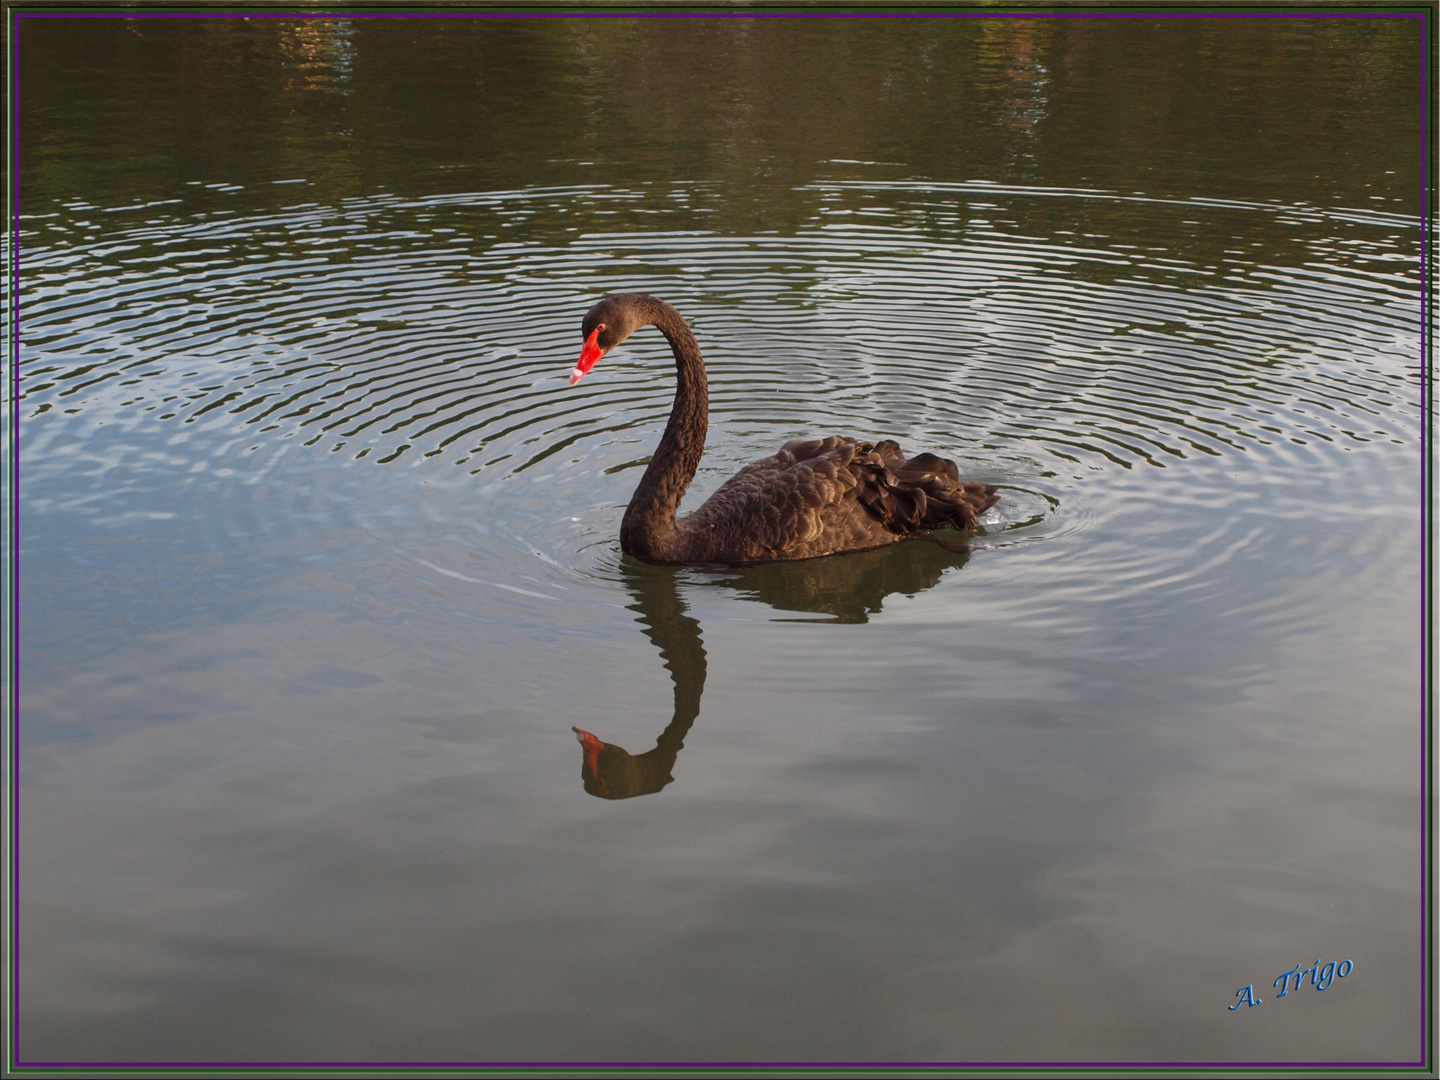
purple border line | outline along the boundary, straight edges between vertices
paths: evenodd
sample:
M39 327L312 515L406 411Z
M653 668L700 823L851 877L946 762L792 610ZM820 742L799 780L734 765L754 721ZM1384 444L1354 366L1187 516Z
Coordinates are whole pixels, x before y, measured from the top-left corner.
M6 58L11 109L7 118L10 131L10 183L7 193L11 217L8 258L9 380L8 474L6 539L8 543L7 590L6 671L9 677L4 711L8 719L6 747L10 796L7 807L9 852L4 871L11 908L5 927L11 967L9 1006L3 1023L9 1036L6 1067L16 1064L19 1021L19 977L17 956L19 932L18 875L19 754L18 649L19 534L18 530L19 444L19 189L19 75L18 54L14 42L19 13L7 8L6 31L10 43Z
M1422 536L1421 642L1422 652L1421 676L1422 864L1422 927L1421 1000L1425 1025L1434 1024L1429 994L1434 977L1434 944L1431 932L1434 919L1434 839L1432 819L1434 800L1433 747L1433 676L1430 625L1433 614L1431 546L1434 532L1433 471L1430 457L1432 446L1431 365L1433 361L1433 281L1432 184L1437 180L1432 166L1431 123L1431 51L1436 29L1433 20L1437 9L1429 8L1422 23L1421 80L1421 355L1420 359ZM1422 1032L1422 1058L1434 1042L1434 1028Z
M1434 901L1431 885L1433 779L1430 768L1432 699L1429 621L1432 610L1430 545L1433 531L1430 454L1432 329L1431 266L1433 238L1430 203L1435 172L1430 166L1430 58L1437 8L1431 3L1418 10L1333 11L1321 6L1304 10L1138 11L1054 11L1019 9L958 12L723 11L674 12L654 10L587 12L515 12L479 10L408 12L326 9L263 11L238 6L226 11L124 11L108 12L26 11L7 8L7 64L10 70L10 250L9 255L10 451L8 496L11 586L8 599L10 683L7 696L11 720L8 743L12 765L9 834L11 842L10 950L11 986L7 1072L15 1067L19 1025L18 932L18 696L19 264L20 218L18 25L21 19L207 18L288 19L426 18L1036 18L1144 19L1289 18L1293 19L1376 18L1421 19L1421 331L1420 384L1422 523L1421 571L1422 727L1422 1042L1420 1057L1413 1062L1086 1062L1009 1061L999 1062L553 1062L497 1061L366 1062L346 1061L148 1062L51 1061L27 1065L34 1070L145 1068L162 1073L185 1069L213 1071L258 1068L381 1070L396 1067L437 1071L519 1068L576 1071L600 1068L629 1069L642 1074L661 1069L713 1070L746 1068L910 1071L929 1068L1130 1072L1148 1068L1353 1069L1366 1072L1435 1067L1425 1052L1434 1040L1428 993L1434 962L1429 934Z
M1189 0L1126 5L1122 0L1075 2L1062 0L989 6L982 0L958 0L954 4L915 0L904 9L890 8L884 0L870 7L861 0L833 0L817 3L773 4L755 8L737 8L722 0L665 6L668 0L641 0L632 6L613 4L587 11L585 1L499 4L494 7L439 3L417 4L410 0L371 4L298 7L260 1L256 7L243 2L156 5L144 10L144 0L135 0L140 10L116 11L113 0L91 0L70 10L62 2L25 11L23 2L11 9L17 19L146 19L163 18L216 19L628 19L1044 19L1379 19L1416 18L1427 21L1435 9L1435 0L1403 0L1368 4L1360 0L1322 0L1302 6L1284 1L1231 0L1210 5Z
M15 12L17 18L111 19L170 18L211 19L233 18L260 19L592 19L716 19L856 19L867 18L912 19L1250 19L1261 18L1294 19L1332 19L1427 18L1427 12L1375 11L1326 11L1322 8L1297 11L1127 12L1077 12L1026 10L960 12L937 10L932 12L870 11L865 12L744 10L740 11L671 11L649 10L609 11L538 11L525 12L472 10L448 12L427 11L404 13L364 10L323 9L244 12L237 10L227 12L205 11L132 11L123 16L97 12Z

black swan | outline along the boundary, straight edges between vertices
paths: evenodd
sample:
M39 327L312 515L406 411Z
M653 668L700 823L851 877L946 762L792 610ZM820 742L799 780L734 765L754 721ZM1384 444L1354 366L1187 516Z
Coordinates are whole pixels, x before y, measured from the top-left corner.
M801 559L875 548L948 523L960 529L974 529L977 516L999 500L996 486L960 480L954 462L925 452L907 460L895 441L865 442L842 436L788 442L776 455L745 466L695 511L678 521L675 514L703 456L708 420L708 391L704 363L695 337L682 315L668 303L646 294L618 294L600 301L586 315L581 328L585 343L569 381L574 386L599 360L641 326L654 325L667 337L677 362L678 386L668 425L621 521L621 545L624 552L651 564L713 563L739 565Z

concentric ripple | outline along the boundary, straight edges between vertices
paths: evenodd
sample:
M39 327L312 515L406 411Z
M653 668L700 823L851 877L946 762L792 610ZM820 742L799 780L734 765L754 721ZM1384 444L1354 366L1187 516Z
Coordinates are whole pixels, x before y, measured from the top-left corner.
M520 549L565 566L611 544L618 514L667 417L673 388L664 340L640 333L575 391L565 385L584 311L608 291L649 290L675 303L694 325L711 368L712 434L695 492L702 496L736 468L791 438L833 432L882 437L956 458L965 474L1002 485L1009 494L985 525L1018 538L1085 526L1085 480L1212 459L1275 478L1344 468L1345 455L1378 443L1409 447L1417 441L1419 360L1418 221L1379 212L994 185L871 182L811 185L814 213L794 235L724 235L703 226L703 191L577 187L299 205L246 218L220 212L181 219L127 206L121 218L79 203L29 221L24 238L22 430L28 476L43 475L47 454L99 427L131 433L195 430L185 452L213 469L285 441L375 468L444 467L487 500L486 520Z

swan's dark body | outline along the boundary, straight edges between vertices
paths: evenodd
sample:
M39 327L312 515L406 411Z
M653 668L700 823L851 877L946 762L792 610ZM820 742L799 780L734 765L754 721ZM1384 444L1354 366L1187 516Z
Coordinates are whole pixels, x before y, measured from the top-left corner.
M588 344L571 382L577 381L597 359L642 326L654 325L667 337L676 360L678 383L673 409L666 429L621 521L622 550L644 561L657 564L714 563L738 565L800 559L875 548L945 524L973 530L977 516L999 500L995 486L960 480L955 463L926 452L907 459L894 441L865 442L842 436L792 441L774 455L744 467L693 513L677 521L676 512L703 455L708 422L708 390L704 364L693 332L674 306L646 294L617 294L593 306L581 326Z

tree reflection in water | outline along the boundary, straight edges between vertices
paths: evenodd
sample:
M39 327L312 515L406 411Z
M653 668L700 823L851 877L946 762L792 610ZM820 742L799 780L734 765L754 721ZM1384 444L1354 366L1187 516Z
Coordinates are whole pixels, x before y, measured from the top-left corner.
M678 566L650 566L624 555L621 573L647 637L658 649L674 684L674 714L653 748L637 756L580 728L574 728L582 747L582 780L587 793L601 798L622 799L658 792L673 780L672 771L687 734L698 715L708 669L698 621L688 614L677 584ZM706 583L731 587L742 597L763 602L778 610L830 616L796 621L864 623L893 592L913 595L937 584L946 570L961 567L969 551L951 532L858 553L807 560L703 571Z

